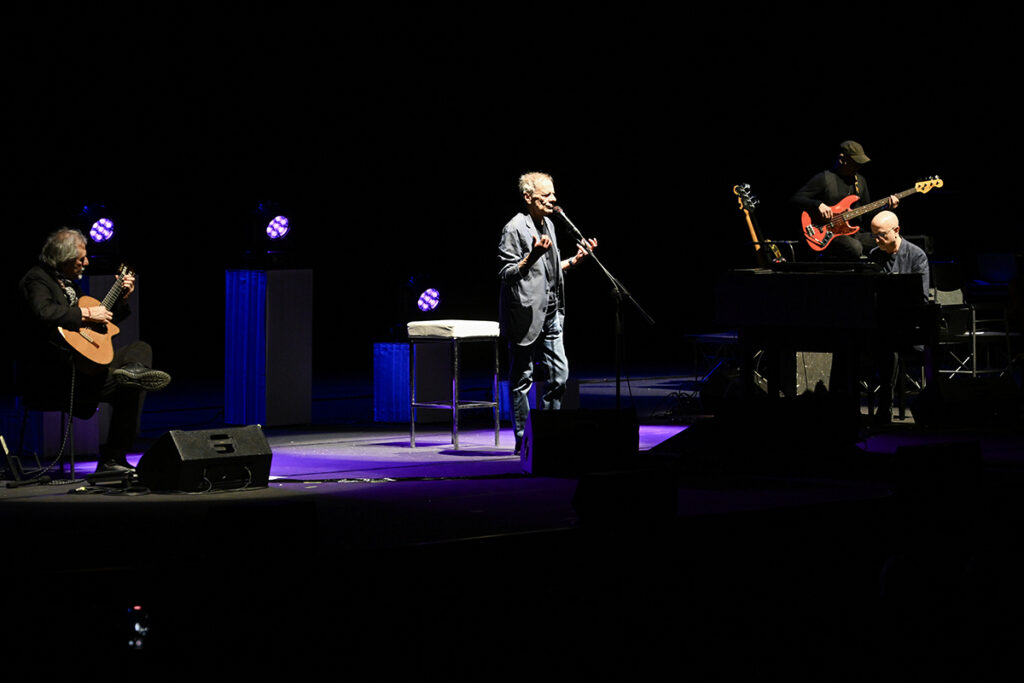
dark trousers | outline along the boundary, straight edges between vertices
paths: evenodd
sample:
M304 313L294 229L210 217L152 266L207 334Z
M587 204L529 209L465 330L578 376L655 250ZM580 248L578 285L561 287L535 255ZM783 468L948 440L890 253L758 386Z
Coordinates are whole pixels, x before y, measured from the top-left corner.
M114 380L113 371L133 363L140 363L148 367L152 366L152 349L148 343L140 341L130 344L115 351L114 358L104 373L86 376L83 385L83 400L109 403L113 407L106 443L101 446L101 458L114 457L119 458L131 450L140 427L140 421L146 392L140 388L119 384Z
M528 395L534 381L534 362L541 364L546 370L546 383L544 393L540 400L540 407L545 410L560 409L568 378L569 369L564 347L562 330L563 316L554 310L546 318L544 328L537 340L529 346L510 345L510 370L509 383L513 409L512 413L516 447L521 445L530 408Z

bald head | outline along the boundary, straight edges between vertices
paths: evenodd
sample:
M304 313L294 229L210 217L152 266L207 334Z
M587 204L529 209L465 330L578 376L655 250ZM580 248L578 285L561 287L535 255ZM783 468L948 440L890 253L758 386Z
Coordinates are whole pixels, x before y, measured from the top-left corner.
M895 213L889 210L884 210L877 213L871 224L873 232L876 224L883 230L893 227L898 227L898 219Z
M879 248L886 252L891 254L897 252L902 241L900 234L900 228L898 218L892 211L886 210L878 212L871 222L871 231Z

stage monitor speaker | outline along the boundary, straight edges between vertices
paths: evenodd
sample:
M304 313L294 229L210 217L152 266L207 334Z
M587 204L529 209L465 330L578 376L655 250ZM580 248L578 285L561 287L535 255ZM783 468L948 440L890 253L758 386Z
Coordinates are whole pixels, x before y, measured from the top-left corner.
M141 483L151 490L193 492L260 487L268 486L272 452L259 424L242 427L232 427L220 429L191 431L173 430L162 435L141 457L137 469Z
M521 452L521 461L524 472L538 475L559 476L575 476L580 474L629 466L629 459L637 456L639 449L639 426L635 409L615 410L532 410L527 418Z

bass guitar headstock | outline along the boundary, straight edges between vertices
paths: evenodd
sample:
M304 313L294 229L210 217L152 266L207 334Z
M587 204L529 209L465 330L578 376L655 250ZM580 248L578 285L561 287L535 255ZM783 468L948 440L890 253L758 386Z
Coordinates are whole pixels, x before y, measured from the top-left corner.
M931 177L919 182L915 183L915 190L920 193L926 193L934 188L940 188L944 185L942 179L937 176L933 176Z
M751 193L750 184L740 184L733 187L734 194L738 197L738 202L741 210L747 212L752 212L760 201Z

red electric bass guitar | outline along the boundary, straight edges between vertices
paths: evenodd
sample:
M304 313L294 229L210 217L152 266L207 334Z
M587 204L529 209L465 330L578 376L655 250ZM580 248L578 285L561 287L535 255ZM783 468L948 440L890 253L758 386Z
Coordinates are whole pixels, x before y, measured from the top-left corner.
M807 211L803 212L801 218L804 236L809 246L816 251L823 251L830 243L835 236L854 234L859 230L859 226L850 225L849 221L889 204L889 197L853 209L849 207L860 198L856 195L849 195L831 208L833 215L830 220L815 224ZM894 195L899 199L918 193L926 193L932 189L943 186L943 181L937 176L918 182L914 187Z

